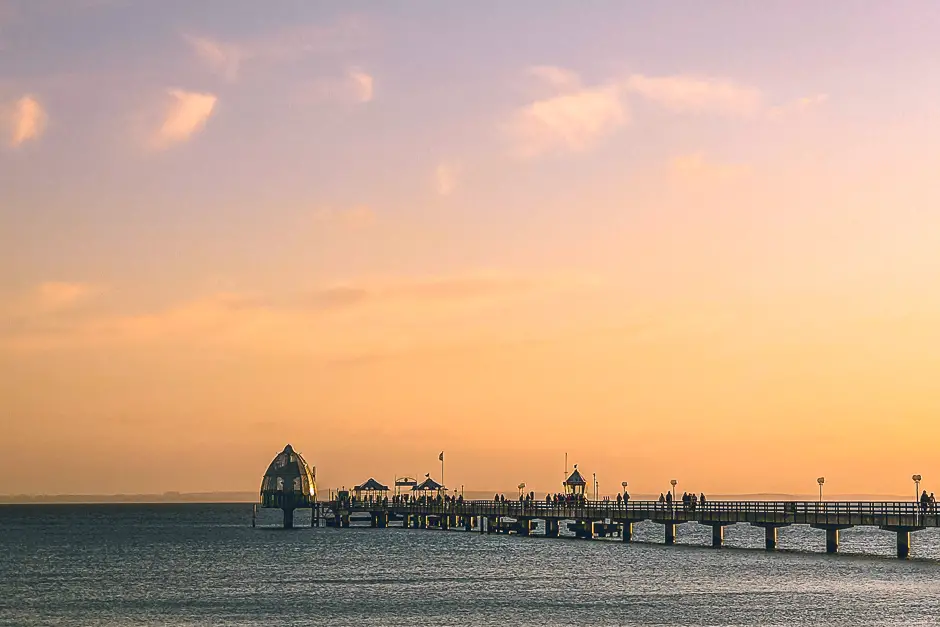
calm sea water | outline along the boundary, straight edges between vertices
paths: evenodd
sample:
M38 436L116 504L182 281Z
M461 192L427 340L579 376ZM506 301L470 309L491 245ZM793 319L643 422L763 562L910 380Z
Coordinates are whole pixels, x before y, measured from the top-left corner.
M706 549L710 530L690 524L679 527L680 547L661 546L662 527L637 525L636 537L649 542L625 545L619 541L529 538L449 531L353 528L276 530L277 512L266 512L258 529L250 528L250 505L192 505L0 506L0 626L107 626L460 625L465 626L552 625L802 625L940 625L940 532L915 532L912 561L893 559L894 535L864 528L843 532L840 556L823 555L824 533L797 526L779 531L780 553L764 553L762 530L739 525L727 529L725 550ZM308 519L298 512L298 523Z

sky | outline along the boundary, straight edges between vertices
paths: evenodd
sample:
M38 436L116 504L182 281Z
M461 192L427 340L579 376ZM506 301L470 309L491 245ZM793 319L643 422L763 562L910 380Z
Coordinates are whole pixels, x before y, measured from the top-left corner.
M352 2L209 0L0 0L0 494L130 493L255 490L270 459L289 442L316 466L320 489L440 472L438 453L445 451L447 484L477 490L560 490L565 460L597 478L601 491L661 492L673 477L690 490L709 493L814 492L820 475L831 493L911 493L916 472L930 491L940 479L940 186L940 39L940 4L926 0L591 2Z

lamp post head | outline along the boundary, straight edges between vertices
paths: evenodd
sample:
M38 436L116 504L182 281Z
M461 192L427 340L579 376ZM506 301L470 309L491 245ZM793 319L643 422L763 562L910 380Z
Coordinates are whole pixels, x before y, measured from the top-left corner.
M916 474L912 476L912 480L915 482L920 482L922 479L921 475L917 474Z
M817 483L821 486L825 483L825 479L824 477L820 477L817 479Z
M621 484L624 489L627 487L628 483L625 481L623 481L622 484Z
M678 482L676 479L672 479L670 482L670 484L674 487L676 486Z

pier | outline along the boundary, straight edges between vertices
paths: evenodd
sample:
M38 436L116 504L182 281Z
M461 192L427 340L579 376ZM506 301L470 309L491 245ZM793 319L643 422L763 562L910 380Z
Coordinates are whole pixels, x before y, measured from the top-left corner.
M512 533L522 536L533 535L539 528L544 537L558 537L563 524L578 538L619 537L624 543L632 540L634 524L648 520L662 526L665 545L677 544L677 526L683 523L696 523L712 528L712 547L719 548L724 544L724 527L735 524L746 524L765 529L765 548L772 551L778 548L777 529L792 525L806 525L825 533L827 554L838 552L840 531L857 526L870 526L896 533L898 558L909 558L912 532L940 526L940 517L935 510L924 511L917 502L894 502L711 501L691 508L678 504L663 504L657 501L586 501L574 504L533 501L474 501L390 502L386 501L358 502L333 500L316 504L318 511L316 518L325 518L331 526L348 527L350 519L358 514L371 522L371 527L388 527L390 521L398 521L403 528L459 529L487 533Z
M940 526L936 505L911 501L713 501L688 504L674 501L592 500L585 498L586 481L577 468L563 483L565 493L560 498L505 500L467 500L444 495L444 486L429 477L420 484L409 479L410 494L388 496L388 487L371 478L350 492L343 489L327 500L317 499L315 473L289 444L271 463L262 481L261 507L282 509L285 529L293 526L294 509L311 508L311 526L349 527L354 519L369 521L371 527L386 528L392 523L407 529L458 529L488 533L510 533L522 536L537 535L556 539L564 527L578 538L618 537L624 542L632 542L634 525L648 520L663 527L664 544L677 544L677 526L691 522L711 528L712 547L723 546L725 526L747 524L764 529L765 548L771 552L778 548L778 529L793 525L805 525L825 533L827 553L838 553L840 531L858 526L876 527L896 534L897 557L905 559L910 555L911 533Z

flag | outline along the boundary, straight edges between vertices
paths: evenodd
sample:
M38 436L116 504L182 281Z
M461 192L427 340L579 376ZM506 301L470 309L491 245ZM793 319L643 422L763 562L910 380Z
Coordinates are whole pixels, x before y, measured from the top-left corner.
M444 461L444 452L442 451L439 456L439 461Z

